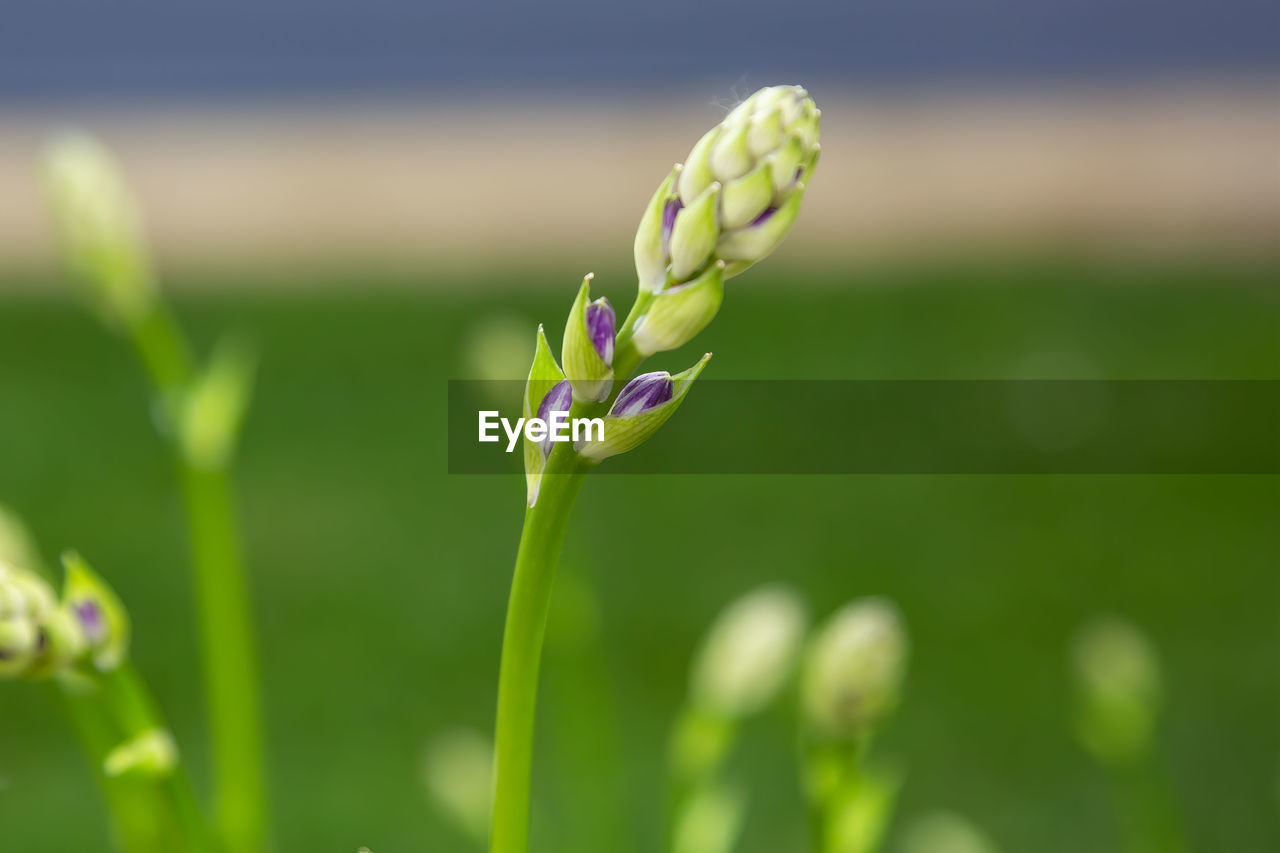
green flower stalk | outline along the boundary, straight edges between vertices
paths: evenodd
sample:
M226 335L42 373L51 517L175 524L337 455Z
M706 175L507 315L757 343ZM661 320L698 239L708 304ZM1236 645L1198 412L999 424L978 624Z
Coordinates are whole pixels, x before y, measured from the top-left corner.
M183 492L194 568L215 776L216 814L226 853L259 853L268 847L257 656L228 468L250 393L256 361L250 348L233 340L217 345L207 365L199 365L172 312L161 297L146 247L138 208L114 160L102 145L80 134L57 139L48 150L45 173L53 220L68 273L109 328L129 340L153 386L157 426L172 448Z
M801 700L805 729L802 759L806 790L812 807L815 839L819 853L870 853L877 848L892 813L901 780L899 771L870 763L866 757L874 734L898 704L906 671L907 639L897 608L885 598L866 598L847 605L829 618L808 649L801 676Z
M630 379L646 356L687 344L715 315L723 299L723 281L771 254L793 225L818 156L819 112L802 87L782 86L762 89L740 105L694 147L685 163L673 169L651 200L637 231L634 254L639 285L638 297L620 327L610 302L590 297L591 275L584 280L568 318L559 365L540 327L522 408L526 421L565 413L572 418L601 418L604 437L586 436L571 443L525 438L526 510L505 625L495 730L494 799L490 845L492 853L527 853L532 748L539 665L556 565L572 505L586 472L607 458L640 446L673 415L710 356L680 374L656 371Z
M1187 848L1172 795L1159 765L1155 739L1162 699L1160 667L1154 646L1136 626L1117 616L1099 618L1080 629L1073 642L1072 657L1076 680L1076 731L1080 742L1109 775L1115 799L1115 807L1127 837L1126 848L1131 853L1179 853Z

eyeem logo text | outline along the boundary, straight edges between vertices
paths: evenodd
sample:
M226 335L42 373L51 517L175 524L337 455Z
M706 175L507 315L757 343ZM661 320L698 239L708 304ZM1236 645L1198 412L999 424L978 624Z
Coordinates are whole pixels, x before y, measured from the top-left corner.
M569 411L553 411L547 420L539 418L519 418L514 421L501 417L497 410L480 410L478 414L478 440L483 443L500 442L499 427L509 440L505 452L512 453L522 433L530 442L573 442L604 441L604 420L600 418L569 418Z

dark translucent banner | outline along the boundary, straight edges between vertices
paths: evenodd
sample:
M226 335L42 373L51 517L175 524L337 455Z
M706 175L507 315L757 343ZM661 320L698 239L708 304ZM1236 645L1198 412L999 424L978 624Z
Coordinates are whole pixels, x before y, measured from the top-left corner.
M1212 381L721 381L701 379L694 384L679 410L651 439L633 451L605 460L598 473L802 474L1276 474L1280 469L1280 383L1268 380ZM523 382L450 381L448 387L448 471L457 475L522 471L523 457L519 442L508 454L509 439L500 425L490 429L499 441L479 442L480 412L497 412L513 426L521 414Z

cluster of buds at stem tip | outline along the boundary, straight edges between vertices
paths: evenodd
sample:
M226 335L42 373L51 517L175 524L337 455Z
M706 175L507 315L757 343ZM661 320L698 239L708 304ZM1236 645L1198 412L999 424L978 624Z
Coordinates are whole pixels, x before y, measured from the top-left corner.
M642 355L678 348L699 332L717 313L723 297L723 282L772 253L792 227L819 155L820 112L802 86L775 86L761 89L733 109L726 118L698 141L683 164L676 165L654 194L641 221L634 244L635 262L642 298L647 299L645 313L634 323L632 342Z
M899 699L905 674L908 646L906 634L897 608L891 601L881 598L870 598L852 602L830 617L808 650L802 676L801 697L807 722L816 736L834 740L852 740L866 735L893 710Z
M129 627L127 615L113 592L77 555L69 554L64 559L66 574L62 599L58 599L50 585L38 573L0 562L0 677L41 678L66 674L83 661L90 661L99 670L106 671L119 665L127 654Z

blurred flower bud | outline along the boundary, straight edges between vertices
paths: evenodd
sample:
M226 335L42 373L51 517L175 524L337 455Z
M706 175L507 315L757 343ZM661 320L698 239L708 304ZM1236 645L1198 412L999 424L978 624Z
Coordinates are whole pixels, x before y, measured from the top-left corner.
M654 295L645 312L633 323L632 342L639 354L647 356L654 353L676 349L690 340L711 322L718 311L723 298L724 261L716 260L701 276L690 282L673 286Z
M461 729L438 735L427 748L424 770L428 792L440 813L453 822L466 835L482 845L488 838L492 793L493 748L488 739L477 732Z
M106 776L113 778L127 775L154 778L168 776L178 764L178 749L172 735L167 729L153 727L111 750L103 760L103 771Z
M801 686L803 706L810 725L821 736L838 739L854 738L864 734L887 716L897 704L905 673L907 653L907 640L897 608L891 601L881 598L867 598L848 604L829 619L807 652Z
M19 677L28 675L41 658L48 642L44 627L56 609L56 599L52 590L44 580L34 573L22 568L0 563L0 677Z
M700 785L676 815L672 847L673 853L730 853L740 836L746 815L746 798L738 788L723 783L711 782Z
M3 505L0 505L0 564L19 566L39 567L40 561L34 541L26 525L18 515Z
M184 457L194 467L205 470L220 470L230 461L250 399L257 362L256 351L241 339L224 337L215 347L204 370L195 377L183 400L180 408L178 437Z
M789 587L778 584L762 587L740 598L724 610L713 624L693 665L691 687L693 703L700 708L728 717L738 718L758 712L774 698L791 675L806 627L805 609L797 593Z
M114 669L127 658L130 639L130 621L126 610L112 588L76 552L66 552L62 558L65 575L63 594L63 607L77 620L96 668L104 672Z
M1155 652L1148 640L1134 625L1117 617L1103 617L1084 627L1078 632L1073 645L1073 659L1079 694L1077 729L1083 744L1103 763L1126 763L1140 756L1149 748L1159 708L1161 689L1159 668Z
M539 324L535 344L535 353L526 384L523 403L523 417L527 420L549 412L567 410L571 397L567 383L557 391L557 387L566 380L549 348L543 327ZM536 502L550 449L549 442L532 442L526 436L523 441L528 506L533 507ZM549 399L553 391L559 396ZM562 402L561 397L565 397L563 408L559 408Z
M561 358L564 371L572 386L574 399L584 402L600 402L608 398L613 386L612 360L614 355L616 315L608 300L603 297L592 302L589 291L592 274L588 274L584 279L568 319L564 335Z
M628 451L642 443L658 430L680 405L690 386L701 372L712 354L708 353L694 366L674 376L664 371L642 374L631 380L618 395L609 413L604 419L603 440L581 440L575 444L575 450L585 459L594 462Z
M738 274L776 248L793 224L808 180L818 158L820 113L805 90L797 85L762 88L742 103L695 145L683 165L677 165L652 198L640 223L635 242L635 261L641 287L654 293L690 281L718 259L726 262L725 278Z
M47 191L63 256L73 276L82 283L101 316L113 327L136 326L150 311L156 300L156 288L145 250L137 207L113 157L99 142L83 134L69 134L53 141L46 152L45 167Z
M904 836L902 853L997 853L998 848L970 822L958 815L946 812L938 812L917 819L910 824Z

